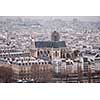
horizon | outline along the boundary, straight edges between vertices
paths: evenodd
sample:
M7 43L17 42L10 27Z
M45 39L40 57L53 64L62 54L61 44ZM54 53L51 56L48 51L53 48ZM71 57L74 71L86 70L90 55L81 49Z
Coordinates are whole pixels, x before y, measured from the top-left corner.
M9 18L14 18L15 20L15 17L17 18L28 19L42 20L50 20L59 19L63 19L65 21L72 21L74 19L78 19L80 21L93 22L99 22L100 20L100 16L5 16L0 16L0 18L6 18L4 19Z

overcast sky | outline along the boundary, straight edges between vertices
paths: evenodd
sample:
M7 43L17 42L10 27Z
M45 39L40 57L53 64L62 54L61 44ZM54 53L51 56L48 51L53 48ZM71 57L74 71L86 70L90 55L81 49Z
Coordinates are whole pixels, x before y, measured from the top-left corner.
M73 20L71 19L76 18L81 21L89 21L98 22L99 21L100 23L100 16L18 16L17 17L26 18L39 19L43 19L44 20L51 19L49 20L54 19L62 19L68 21ZM16 16L15 17L13 16L9 16L9 18L11 18L15 18ZM2 18L8 18L7 16L2 16ZM0 17L1 19L1 15Z
M44 16L38 17L40 16L36 16L32 18L41 19L57 19L55 18L59 19L58 18L66 20L73 20L71 19L76 18L80 20L81 21L91 21L95 22L100 21L100 16Z

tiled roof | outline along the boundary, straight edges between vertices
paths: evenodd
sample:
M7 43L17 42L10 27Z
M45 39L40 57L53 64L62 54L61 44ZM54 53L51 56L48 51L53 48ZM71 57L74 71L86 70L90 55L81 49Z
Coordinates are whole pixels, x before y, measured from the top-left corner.
M66 47L65 41L36 41L35 43L35 47L38 48L57 48Z

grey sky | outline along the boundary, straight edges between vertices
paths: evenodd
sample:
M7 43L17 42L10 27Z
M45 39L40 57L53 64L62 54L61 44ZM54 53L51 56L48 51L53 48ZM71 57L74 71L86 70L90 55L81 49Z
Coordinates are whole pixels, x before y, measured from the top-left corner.
M66 20L69 20L67 21L74 19L72 18L76 18L80 20L81 21L91 21L95 22L100 21L100 16L36 16L32 18L41 19L54 19L58 18Z
M100 16L14 16L16 17L12 16L8 16L9 18L13 18L18 17L24 18L37 19L41 19L45 20L50 19L62 19L68 21L73 20L71 19L76 18L80 20L81 21L91 21L95 22L99 21L100 23ZM7 18L7 16L2 16L3 19L3 17ZM0 18L1 18L1 17L0 16Z

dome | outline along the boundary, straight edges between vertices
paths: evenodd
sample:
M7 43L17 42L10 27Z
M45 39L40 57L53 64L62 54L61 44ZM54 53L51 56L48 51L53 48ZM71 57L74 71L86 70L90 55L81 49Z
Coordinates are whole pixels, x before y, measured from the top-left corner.
M60 37L59 33L55 31L51 34L51 40L54 41L59 41Z

